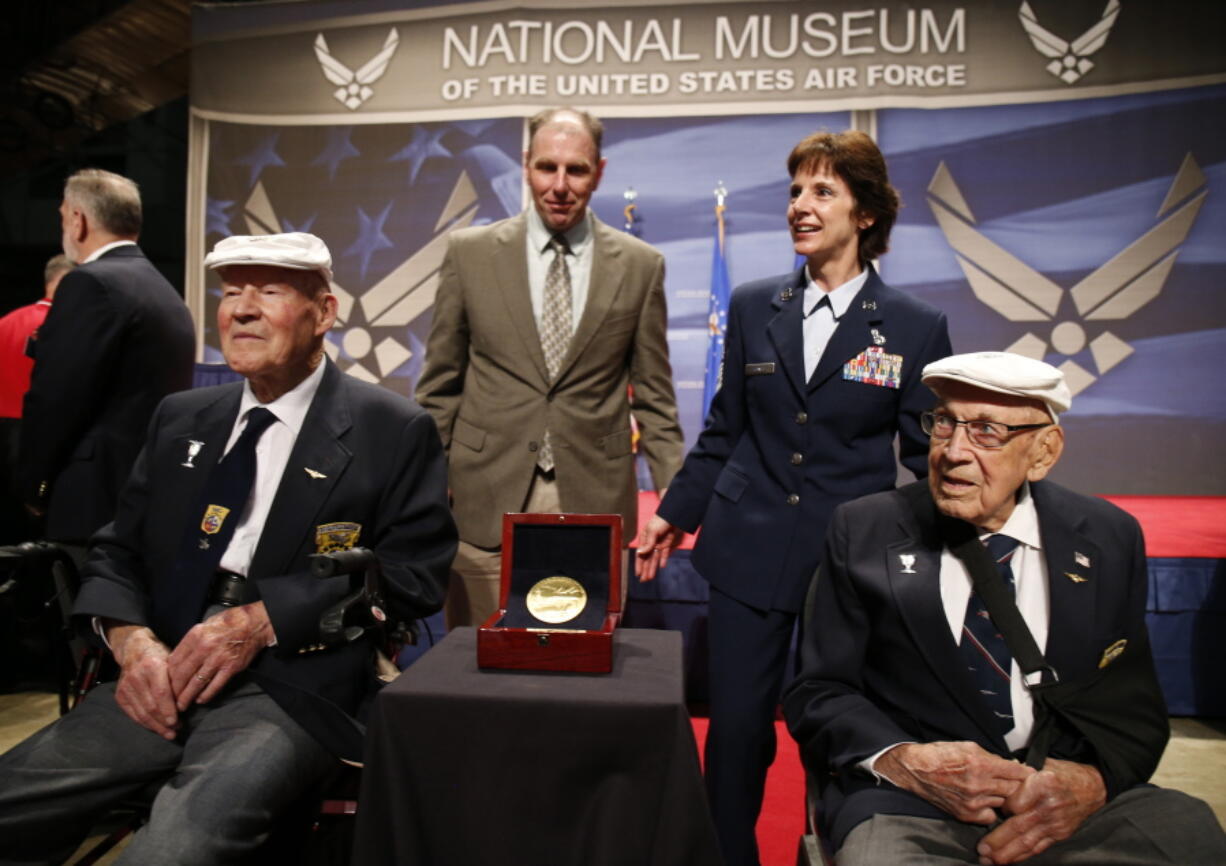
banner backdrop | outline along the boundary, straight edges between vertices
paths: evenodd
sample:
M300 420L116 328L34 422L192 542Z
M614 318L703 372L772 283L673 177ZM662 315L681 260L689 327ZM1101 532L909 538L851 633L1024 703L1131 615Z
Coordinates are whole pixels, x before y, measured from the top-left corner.
M634 231L666 255L671 350L687 444L701 430L717 186L727 190L725 259L732 284L789 270L794 261L784 219L788 182L783 162L792 145L815 129L861 128L878 138L906 204L880 268L884 278L947 311L955 350L1013 349L1063 367L1076 395L1058 481L1098 493L1226 494L1226 394L1216 370L1226 356L1224 272L1226 111L1226 15L1215 2L1160 4L1130 0L998 2L564 4L486 2L424 5L360 2L194 7L192 166L188 288L209 358L216 358L216 279L199 270L202 253L226 234L310 229L333 249L342 323L329 337L329 353L350 373L410 395L418 375L447 231L508 217L523 208L524 117L545 106L573 102L605 119L608 167L592 205L604 221L622 226L627 202L634 203Z

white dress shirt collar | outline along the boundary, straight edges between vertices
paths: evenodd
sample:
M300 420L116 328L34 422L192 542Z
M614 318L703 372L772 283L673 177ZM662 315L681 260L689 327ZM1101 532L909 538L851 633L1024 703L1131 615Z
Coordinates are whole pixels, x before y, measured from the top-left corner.
M101 246L92 253L84 258L78 265L83 265L95 261L107 252L114 249L124 246L136 246L135 241L129 240L118 240Z
M804 314L806 318L811 315L824 297L828 298L835 322L845 314L857 294L867 281L870 270L866 267L856 276L828 292L824 291L811 276L807 264L805 268L806 285L804 291Z
M556 234L547 228L535 207L529 207L527 213L527 229L529 248L540 255L548 251L547 246ZM581 256L592 240L591 213L590 208L585 210L583 218L563 234L573 255Z
M226 448L227 452L241 433L241 429L245 426L245 417L250 409L261 406L271 411L279 422L285 424L296 437L300 431L307 413L322 380L324 369L328 362L326 358L317 365L316 369L294 388L269 403L263 404L255 396L248 381L244 382L243 392L235 425Z

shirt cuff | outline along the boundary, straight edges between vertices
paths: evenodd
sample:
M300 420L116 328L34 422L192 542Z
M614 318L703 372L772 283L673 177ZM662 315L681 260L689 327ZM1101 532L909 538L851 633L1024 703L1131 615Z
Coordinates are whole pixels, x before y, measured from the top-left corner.
M883 754L899 745L909 744L916 741L902 741L892 744L880 750L857 764L857 767L873 776L879 785L883 781L893 785L898 786L893 780L875 770L875 763Z

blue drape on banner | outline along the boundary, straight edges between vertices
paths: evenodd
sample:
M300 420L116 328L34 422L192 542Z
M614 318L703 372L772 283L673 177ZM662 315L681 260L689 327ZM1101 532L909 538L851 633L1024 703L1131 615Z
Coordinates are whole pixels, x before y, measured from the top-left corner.
M716 229L714 241L708 318L709 342L705 370L702 415L706 417L712 400L720 385L730 286L724 243L723 204L716 207Z

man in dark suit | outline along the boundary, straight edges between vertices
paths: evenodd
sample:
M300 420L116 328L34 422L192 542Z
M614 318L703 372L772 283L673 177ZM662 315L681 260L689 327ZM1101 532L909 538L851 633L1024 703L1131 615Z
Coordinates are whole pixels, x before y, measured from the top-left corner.
M885 252L899 203L878 147L862 132L811 135L794 148L787 163L792 182L788 219L796 252L806 257L806 265L794 272L737 287L730 302L721 382L704 430L639 541L637 566L641 579L650 580L686 531L702 527L692 562L710 585L710 720L705 765L708 794L728 866L752 866L758 862L755 831L767 771L776 751L774 720L793 628L820 552L820 540L831 512L840 502L894 486L897 473L894 444L897 435L903 464L919 476L925 470L919 414L928 403L918 375L924 364L950 353L945 315L928 305L883 284L870 262Z
M663 257L650 246L599 221L587 206L602 176L601 124L585 112L554 108L531 118L524 172L534 205L515 218L451 234L442 268L423 374L416 389L419 401L434 416L448 451L451 493L461 539L447 605L449 625L480 624L498 605L502 515L507 511L621 513L627 540L637 531L637 494L631 424L633 412L657 490L665 488L680 464L683 440L677 417L668 351Z
M91 534L113 518L119 494L140 448L147 423L159 401L167 394L190 386L195 352L195 328L181 297L136 246L142 218L139 190L132 180L98 169L85 169L68 178L60 208L64 254L79 265L62 279L53 305L41 327L30 388L25 396L20 449L22 498L34 514L45 514L48 539L84 546Z
M306 234L224 239L205 261L223 275L218 327L227 363L247 381L171 395L159 406L114 520L96 538L74 614L94 622L121 667L118 684L99 687L66 717L0 758L0 856L42 856L58 842L72 840L102 808L153 780L164 779L148 825L136 835L126 855L141 863L236 863L262 843L272 819L334 767L337 757L361 760L361 732L350 716L374 687L373 648L368 638L334 647L320 644L320 616L350 591L346 576L320 580L308 572L308 555L358 545L372 549L381 563L392 620L427 616L442 607L448 565L455 552L455 528L447 507L444 457L434 422L421 408L389 391L346 377L324 358L323 337L336 319L337 299L329 291L330 257L321 240Z
M866 497L836 509L828 534L803 650L804 668L785 696L784 711L807 768L823 790L823 817L840 864L983 863L1125 863L1214 864L1226 862L1226 840L1208 806L1183 794L1144 785L1166 746L1165 715L1144 625L1148 572L1140 528L1132 517L1105 501L1077 494L1044 479L1061 455L1065 436L1057 421L1072 401L1060 371L1040 361L995 352L954 356L925 367L923 379L938 395L935 408L923 418L930 437L928 482ZM944 542L938 522L948 517L979 534L997 559L1028 628L1061 683L1080 683L1132 652L1135 692L1151 696L1144 702L1123 698L1111 715L1122 729L1135 731L1137 718L1157 717L1156 731L1126 768L1078 736L1060 737L1039 772L1018 761L1034 734L1034 706L1022 674L972 587L967 569Z

